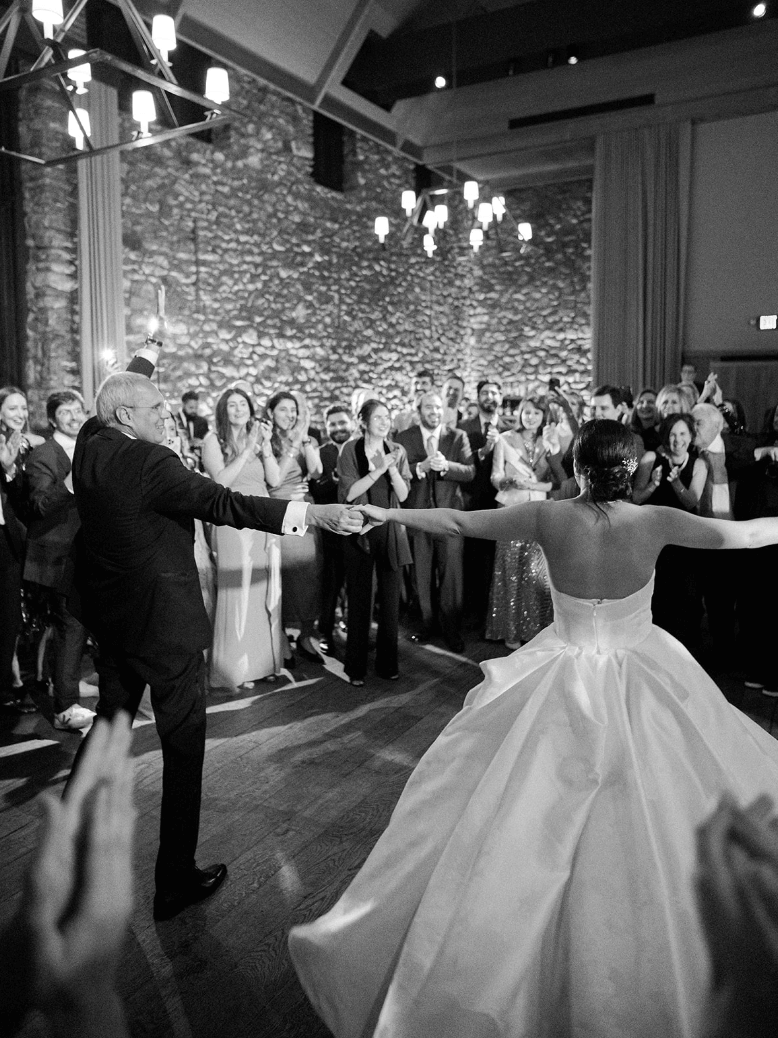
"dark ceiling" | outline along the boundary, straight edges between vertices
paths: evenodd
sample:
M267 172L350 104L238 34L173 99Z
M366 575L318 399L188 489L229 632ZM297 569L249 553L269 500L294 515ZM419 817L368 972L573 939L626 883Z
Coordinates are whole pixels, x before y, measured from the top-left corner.
M451 86L460 87L548 69L568 63L571 58L584 61L735 28L753 21L754 0L580 0L535 0L487 10L483 3L425 3L401 26L387 38L370 31L342 82L346 87L389 112L397 100L433 93L435 76L443 75ZM778 3L768 10L765 19L778 14Z

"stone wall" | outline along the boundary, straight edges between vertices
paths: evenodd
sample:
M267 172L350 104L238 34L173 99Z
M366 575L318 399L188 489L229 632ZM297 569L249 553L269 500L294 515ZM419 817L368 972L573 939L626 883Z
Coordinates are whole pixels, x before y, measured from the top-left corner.
M393 407L407 394L409 375L420 366L431 367L443 377L451 368L461 371L470 393L483 373L497 374L514 388L554 373L578 390L590 379L589 272L591 185L585 182L516 191L506 201L513 216L532 222L535 236L525 251L506 221L475 256L467 242L471 216L457 191L449 202L451 217L432 260L422 250L420 228L404 236L405 218L399 206L400 191L413 184L413 165L365 138L347 134L347 186L343 195L318 186L311 180L312 120L309 110L247 77L232 74L232 106L243 116L211 144L190 137L125 154L122 163L125 294L129 348L144 338L160 284L166 286L169 352L160 369L160 388L175 400L185 388L203 389L211 407L220 392L238 378L249 379L262 401L278 386L304 390L316 411L362 384L374 385ZM79 344L74 314L75 176L71 166L28 179L28 238L37 255L30 270L30 383L36 403L58 382L61 365L70 379ZM374 217L381 213L390 217L391 233L384 249L373 234ZM42 218L42 197L54 222ZM66 190L51 173L70 180Z
M43 168L26 162L23 167L23 184L27 257L27 345L25 361L25 378L33 425L45 428L45 398L55 388L80 388L80 346L78 322L77 239L77 180L75 167L71 165ZM20 146L23 153L47 157L69 150L73 143L67 136L56 89L43 81L24 88L20 97Z

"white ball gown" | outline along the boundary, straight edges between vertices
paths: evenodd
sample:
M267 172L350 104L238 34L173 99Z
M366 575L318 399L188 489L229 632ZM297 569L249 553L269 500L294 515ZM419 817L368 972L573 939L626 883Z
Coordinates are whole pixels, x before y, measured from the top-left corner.
M730 704L679 641L651 624L652 581L638 592L619 600L580 600L554 590L555 624L512 655L483 664L484 679L419 763L400 798L389 825L355 879L331 911L313 923L292 929L289 948L300 979L316 1010L337 1038L668 1038L698 1036L709 985L708 960L694 896L695 830L727 789L744 803L763 793L778 794L778 743Z

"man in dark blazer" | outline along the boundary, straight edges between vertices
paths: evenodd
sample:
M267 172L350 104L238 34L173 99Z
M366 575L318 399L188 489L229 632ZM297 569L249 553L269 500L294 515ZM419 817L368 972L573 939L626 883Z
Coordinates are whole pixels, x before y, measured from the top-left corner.
M345 534L361 530L360 517L343 505L317 505L241 495L184 467L176 455L163 444L169 412L159 391L148 378L133 372L111 374L98 390L95 416L80 431L73 463L73 482L81 524L81 553L78 576L85 624L98 638L99 716L110 717L121 708L133 717L148 683L163 755L163 769L159 851L155 869L154 918L166 919L217 890L226 875L226 865L215 865L201 871L195 864L205 740L205 669L203 652L211 643L211 629L202 599L193 548L194 520L302 536L308 524Z
M25 528L18 518L14 504L21 494L21 474L17 469L16 461L22 437L18 433L8 437L0 434L0 716L16 717L20 714L34 712L36 708L29 698L13 687L13 661L16 643L21 625L21 582L25 535Z
M322 475L309 483L310 492L315 502L321 504L336 503L338 494L337 462L344 444L350 439L355 427L348 406L339 402L329 406L325 414L325 424L328 440L320 447L320 458L322 465ZM322 652L328 655L334 655L334 637L335 615L338 598L345 581L344 541L340 537L323 531L321 539L322 555L322 598L319 619L319 644Z
M52 437L33 450L27 462L26 473L30 518L23 578L47 589L53 629L53 659L54 727L62 730L75 731L91 726L95 714L78 702L82 658L88 632L68 608L68 593L72 583L72 546L80 524L70 476L78 433L86 418L83 398L76 391L64 390L50 394L46 405L47 417L53 432Z
M396 435L396 441L406 449L412 477L409 495L403 506L407 508L464 508L461 486L473 481L475 469L467 436L461 430L448 428L443 423L444 408L442 399L437 392L428 392L421 396L418 404L420 423ZM463 598L462 539L458 537L438 537L414 530L412 540L417 589L425 635L429 635L437 614L445 642L453 651L461 652L464 648L461 632Z
M495 497L497 492L491 483L492 453L500 433L509 427L501 420L502 391L500 383L493 379L482 379L477 386L478 415L460 423L459 428L467 434L473 455L475 474L473 481L464 489L464 501L466 510L490 509L496 507ZM467 538L464 545L464 574L465 596L474 626L484 629L494 562L495 543L490 541Z

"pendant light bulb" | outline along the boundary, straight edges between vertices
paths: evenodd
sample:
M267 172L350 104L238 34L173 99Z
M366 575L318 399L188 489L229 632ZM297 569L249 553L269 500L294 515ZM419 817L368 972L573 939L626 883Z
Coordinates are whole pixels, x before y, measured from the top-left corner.
M378 237L380 243L383 244L389 232L389 219L385 216L380 216L375 219L374 229L375 233Z
M493 196L491 203L494 216L498 222L501 222L503 217L506 213L505 200L504 196Z
M135 90L132 95L132 111L133 119L140 124L140 137L149 137L149 127L150 123L156 120L156 113L154 99L152 93L147 90Z
M481 202L478 207L477 216L478 221L482 224L482 227L486 230L491 222L493 217L493 211L491 203L487 202Z
M518 224L518 239L524 241L528 241L532 239L532 233L533 235L531 224L527 222L522 222Z
M206 77L205 97L217 104L222 104L230 99L230 91L229 78L227 69L216 66L212 66L207 70Z
M90 82L92 78L91 73L91 66L88 62L75 66L67 71L67 78L76 84L76 94L82 94L87 93L86 83ZM84 50L75 48L68 51L68 59L73 59L81 56L85 54Z
M426 227L431 234L434 232L437 227L438 223L436 215L434 211L428 208L424 214L422 222L424 227Z
M437 223L439 227L443 227L448 218L448 208L446 204L440 203L435 205L434 211Z
M401 205L409 218L412 215L417 202L415 191L411 190L403 190L401 198Z
M423 246L428 256L431 258L437 246L431 233L424 234Z
M163 58L166 64L169 64L169 52L175 49L177 44L175 29L175 23L171 15L159 14L153 17L152 24L152 40L155 46Z
M91 128L89 114L86 110L78 108L75 112L70 111L68 115L68 134L74 138L75 145L76 149L80 151L84 150L85 140L85 136L91 136Z
M43 36L47 39L52 39L54 35L53 29L64 21L64 17L62 4L62 0L33 0L31 12L34 18L42 23L43 27Z
M476 254L483 243L484 235L482 228L473 228L470 232L470 244Z
M467 203L469 209L473 208L475 202L479 196L479 190L477 182L471 180L465 182L463 186L463 195Z

